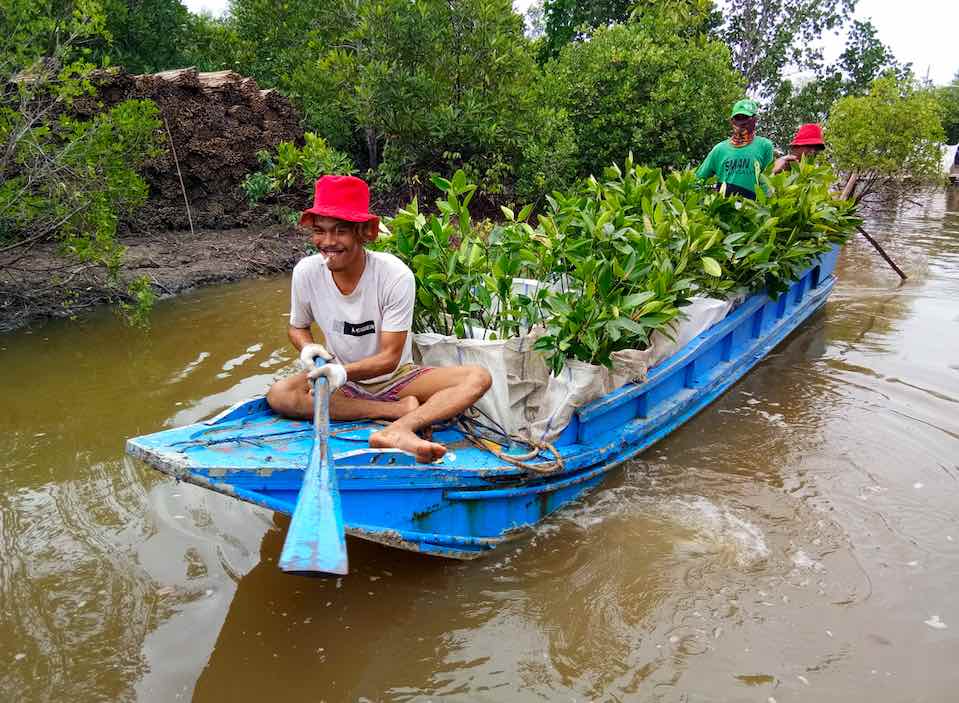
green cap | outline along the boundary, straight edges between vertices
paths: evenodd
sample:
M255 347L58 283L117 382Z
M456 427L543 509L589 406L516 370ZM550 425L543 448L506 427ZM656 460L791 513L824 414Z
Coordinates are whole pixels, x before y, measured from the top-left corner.
M753 100L746 98L738 101L734 104L730 116L731 118L738 115L754 116L758 110L758 104Z

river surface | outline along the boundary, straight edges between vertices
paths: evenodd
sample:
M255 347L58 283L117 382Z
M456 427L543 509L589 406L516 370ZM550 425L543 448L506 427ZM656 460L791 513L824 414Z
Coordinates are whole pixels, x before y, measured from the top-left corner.
M696 418L609 479L598 492L553 516L531 536L474 563L448 562L350 540L351 575L327 581L283 575L275 566L288 519L166 477L123 455L125 438L200 419L264 389L294 357L285 340L288 279L260 280L198 291L158 305L149 334L126 329L106 311L73 323L53 322L0 339L0 700L5 701L502 701L948 701L959 697L959 210L959 190L930 194L921 207L875 217L869 227L911 277L903 286L861 238L845 247L832 300L732 389Z

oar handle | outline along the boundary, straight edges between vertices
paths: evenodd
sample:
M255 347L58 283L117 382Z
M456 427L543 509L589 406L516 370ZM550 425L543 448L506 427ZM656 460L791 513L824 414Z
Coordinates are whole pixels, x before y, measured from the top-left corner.
M329 384L327 378L321 376L313 380L313 414L314 436L315 440L318 444L323 456L327 456L329 436ZM314 360L316 368L322 368L328 362L318 355Z

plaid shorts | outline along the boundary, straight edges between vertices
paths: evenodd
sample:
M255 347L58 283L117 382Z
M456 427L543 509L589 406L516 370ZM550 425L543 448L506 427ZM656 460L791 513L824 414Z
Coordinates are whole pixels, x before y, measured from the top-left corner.
M400 400L399 395L408 385L421 376L433 370L434 367L419 366L411 362L398 367L388 380L372 383L348 382L339 389L345 397L384 402L395 402Z

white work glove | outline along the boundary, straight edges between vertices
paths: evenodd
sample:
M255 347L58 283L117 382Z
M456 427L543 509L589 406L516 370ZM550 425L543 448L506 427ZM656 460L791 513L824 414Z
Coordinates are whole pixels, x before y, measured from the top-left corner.
M315 367L308 372L308 378L312 381L324 376L329 383L330 393L334 392L347 382L347 373L345 367L339 364L332 363L328 363L320 367Z
M323 345L315 343L305 344L300 353L300 361L304 368L308 370L314 369L315 365L314 361L317 356L327 361L333 360L333 355L327 351Z

